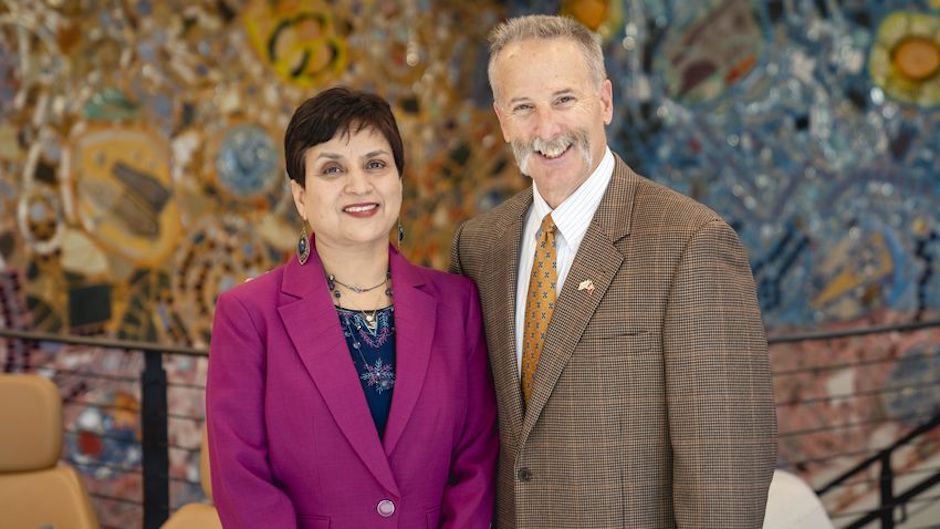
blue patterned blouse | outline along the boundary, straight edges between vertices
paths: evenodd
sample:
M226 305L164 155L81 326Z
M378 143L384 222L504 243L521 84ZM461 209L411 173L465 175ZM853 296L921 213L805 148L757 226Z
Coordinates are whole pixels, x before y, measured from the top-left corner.
M395 378L395 340L394 307L390 306L374 312L374 318L377 322L374 331L370 330L366 320L373 313L336 308L348 347L380 438L383 438L390 408Z

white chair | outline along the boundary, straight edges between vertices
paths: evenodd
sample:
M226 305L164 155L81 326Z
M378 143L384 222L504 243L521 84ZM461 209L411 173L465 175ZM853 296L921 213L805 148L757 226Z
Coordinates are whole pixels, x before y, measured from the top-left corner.
M833 525L828 516L824 507L815 492L807 484L794 474L777 469L774 474L769 488L764 520L763 529L833 529Z

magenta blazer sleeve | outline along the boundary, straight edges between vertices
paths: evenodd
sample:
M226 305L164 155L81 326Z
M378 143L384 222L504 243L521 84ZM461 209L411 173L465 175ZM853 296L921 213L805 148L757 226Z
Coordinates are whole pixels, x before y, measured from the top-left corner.
M206 398L207 419L213 500L217 507L223 527L227 529L254 529L263 527L296 528L296 516L292 503L286 494L275 485L267 457L268 450L264 414L265 346L262 335L248 310L237 297L223 294L218 298L212 331Z

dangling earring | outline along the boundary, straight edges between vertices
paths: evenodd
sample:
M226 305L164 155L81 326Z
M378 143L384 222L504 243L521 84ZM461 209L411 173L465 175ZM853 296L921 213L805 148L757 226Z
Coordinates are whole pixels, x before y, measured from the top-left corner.
M306 232L305 221L302 227L302 234L298 241L297 250L297 258L300 265L304 265L308 261L310 254L310 246L308 237Z
M400 219L397 222L397 237L395 241L395 246L396 250L400 251L401 242L404 238L405 234L404 229L402 225Z

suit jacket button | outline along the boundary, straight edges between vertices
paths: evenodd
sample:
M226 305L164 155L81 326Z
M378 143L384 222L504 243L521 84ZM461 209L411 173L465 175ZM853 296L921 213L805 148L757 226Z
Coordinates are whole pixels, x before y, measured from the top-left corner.
M380 501L377 505L376 509L379 515L383 517L389 517L393 515L395 511L395 505L393 501L386 499Z
M517 475L519 480L523 482L529 482L532 478L532 473L529 468L525 467L521 467L518 471Z

